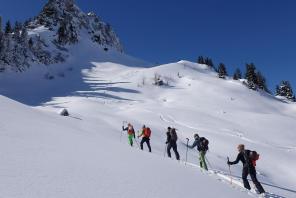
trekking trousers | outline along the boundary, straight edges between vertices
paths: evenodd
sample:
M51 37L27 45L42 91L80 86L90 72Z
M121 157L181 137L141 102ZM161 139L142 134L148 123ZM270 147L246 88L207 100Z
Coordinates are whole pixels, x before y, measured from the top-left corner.
M149 137L143 137L140 143L141 150L143 150L143 145L146 141L146 143L149 149L149 152L151 152L150 139Z
M130 145L133 146L133 142L134 134L128 134L128 140Z
M171 157L171 152L170 151L172 147L173 149L173 150L175 153L176 159L179 160L180 160L180 156L177 150L177 146L176 142L169 142L167 147L167 151L168 157L172 158Z
M200 167L206 170L208 170L205 158L206 152L207 151L200 151L199 154Z
M244 185L245 188L249 190L251 189L250 185L248 181L247 177L250 173L250 176L253 182L260 194L265 192L265 191L262 186L258 180L256 176L256 172L255 167L250 167L250 169L248 166L244 167L243 166L242 177Z

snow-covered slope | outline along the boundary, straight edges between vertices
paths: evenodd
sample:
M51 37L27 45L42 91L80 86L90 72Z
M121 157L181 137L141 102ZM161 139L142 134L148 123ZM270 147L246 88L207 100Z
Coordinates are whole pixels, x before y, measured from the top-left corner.
M196 197L197 191L205 197L216 197L217 193L223 192L226 197L249 197L237 189L233 190L221 182L202 173L196 168L186 168L181 164L154 154L148 154L136 149L131 148L119 142L118 131L110 124L105 122L106 117L100 116L96 110L87 117L81 119L60 117L55 114L36 109L20 104L1 96L0 100L1 106L0 124L1 128L0 137L1 156L0 183L1 197L28 197L32 198L49 197L90 197L131 197L184 197ZM89 103L89 107L96 108L96 103Z
M0 118L0 197L53 197L57 198L74 197L154 197L238 197L259 196L243 189L240 181L241 165L231 167L232 179L229 175L226 160L228 156L233 160L236 156L236 144L243 143L247 148L260 152L260 159L257 164L258 177L268 192L268 197L296 197L296 173L294 169L296 165L296 104L285 102L263 92L256 92L248 89L239 81L219 79L207 66L185 61L156 66L122 53L122 46L110 26L91 13L86 15L75 5L73 0L50 0L40 14L34 19L28 22L28 36L20 41L26 41L32 38L30 57L37 60L30 60L30 69L27 68L29 60L22 60L23 65L9 59L7 50L0 49L0 73ZM122 137L121 126L123 121L130 121L137 130L144 124L152 129L152 154L127 145L126 133ZM210 140L210 149L207 155L210 171L206 173L201 171L198 166L198 155L196 150L190 150L188 154L188 162L185 167L186 137L192 139L194 132ZM178 128L178 148L181 155L181 162L164 157L165 141L165 133L168 126ZM0 45L9 43L8 39L15 39L12 33L0 38ZM60 117L57 112L63 108L68 108L71 117ZM19 73L6 71L7 66L25 72ZM153 85L158 78L164 82L164 86ZM6 59L12 61L14 65L1 65Z
M239 81L217 79L216 75L205 66L185 61L152 67L143 67L146 63L115 51L105 52L87 40L71 50L71 57L69 62L51 67L50 74L55 78L51 80L44 79L41 74L48 71L37 67L22 75L12 74L0 75L1 93L15 100L35 106L34 108L21 105L5 98L1 97L1 160L1 180L9 182L1 182L1 191L8 197L72 197L137 197L141 196L152 197L195 197L201 193L203 197L243 197L249 194L238 186L230 188L227 174L229 169L225 162L228 155L233 160L236 156L236 145L243 142L247 147L260 153L260 159L257 164L258 176L267 191L275 193L272 197L295 197L296 176L294 169L296 164L295 121L296 105L284 103L269 95L249 90ZM192 134L197 133L210 139L210 149L207 156L211 167L210 175L204 174L194 165L198 163L197 150L190 150L188 154L189 165L164 158L165 132L168 125L178 129L181 160L185 160L185 138L193 139ZM137 130L144 124L151 127L153 134L151 140L152 154L128 147L125 134L120 143L121 125L124 120L132 122ZM57 111L67 107L72 117L67 118L58 116ZM167 85L161 87L153 85L155 76L160 76ZM232 167L232 174L239 177L241 169L240 165ZM88 47L90 53L80 53Z
M109 49L111 50L106 51L91 40L86 38L75 45L69 46L68 51L69 55L66 62L54 64L47 66L33 65L28 71L21 73L16 73L12 72L8 73L0 73L0 82L2 83L0 87L0 93L26 104L34 105L38 105L51 99L52 96L66 96L74 94L78 90L88 89L89 85L84 82L82 74L85 70L92 68L94 63L104 62L108 62L110 61L124 64L132 66L149 66L149 63L121 53L116 50ZM38 34L45 36L49 32L45 29L38 29Z

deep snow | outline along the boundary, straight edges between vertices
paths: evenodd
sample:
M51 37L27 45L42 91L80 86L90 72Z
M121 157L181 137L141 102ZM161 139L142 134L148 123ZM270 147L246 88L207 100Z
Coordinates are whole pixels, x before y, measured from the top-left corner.
M106 52L87 39L77 45L68 48L72 55L67 63L47 67L35 65L31 70L22 74L0 74L0 93L12 99L0 96L0 165L0 192L3 197L149 197L196 197L200 195L204 197L240 197L257 196L235 185L233 189L229 184L228 169L226 162L227 155L234 160L237 154L236 145L243 142L247 147L260 153L260 159L257 164L258 176L259 180L265 183L264 187L267 191L277 194L269 196L295 197L296 175L294 169L296 165L295 120L296 105L285 103L267 94L249 90L239 81L217 79L216 74L204 66L186 61L151 67L151 64L111 50ZM193 165L180 163L163 157L164 152L165 132L168 125L178 129L179 140L178 144L181 156L181 160L185 160L185 138L191 138L195 132L210 139L210 149L207 155L212 170L209 176L194 165L198 163L197 150L189 150L188 159ZM126 134L120 143L121 125L124 120L133 123L137 131L144 123L152 128L151 144L153 153L143 152L127 145ZM152 85L155 74L160 74L168 86L160 87ZM67 108L72 117L60 117L57 112L62 108ZM234 176L240 176L241 165L231 167ZM49 72L54 76L53 80L44 80L44 75ZM18 103L14 100L33 106L31 107Z
M184 165L155 154L148 154L119 142L119 133L102 118L94 115L79 119L62 117L52 113L22 105L1 96L1 125L0 140L1 154L0 187L1 197L72 197L166 197L183 197L196 197L197 190L206 197L215 197L218 191L229 197L247 197L247 194L232 189L215 179L207 176L195 168L185 168ZM208 190L212 186L216 190Z

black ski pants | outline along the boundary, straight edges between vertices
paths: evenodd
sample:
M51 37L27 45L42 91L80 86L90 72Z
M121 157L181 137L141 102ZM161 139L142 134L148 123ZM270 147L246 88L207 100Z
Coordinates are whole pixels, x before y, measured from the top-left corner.
M250 176L253 182L260 194L265 192L265 191L262 186L258 180L256 176L256 172L255 167L251 167L245 166L247 167L243 167L242 176L243 181L244 185L245 188L249 190L251 189L250 185L248 181L247 177L250 173Z
M147 137L143 137L140 144L141 148L142 151L143 149L143 145L146 141L146 143L149 149L149 152L151 152L150 140L151 139Z
M167 151L168 157L172 158L171 157L171 152L170 151L172 147L173 149L173 150L175 153L176 159L179 160L180 160L180 156L177 150L177 146L176 142L172 141L173 142L169 142L167 147Z

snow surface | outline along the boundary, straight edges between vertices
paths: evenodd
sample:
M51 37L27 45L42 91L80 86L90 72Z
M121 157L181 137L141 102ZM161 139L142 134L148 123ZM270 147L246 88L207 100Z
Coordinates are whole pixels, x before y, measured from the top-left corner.
M0 197L72 197L148 197L152 198L163 197L259 197L255 193L244 190L239 179L242 165L232 166L233 182L231 186L226 163L227 156L234 160L237 154L236 145L243 142L250 149L260 152L260 159L257 163L258 179L264 183L264 188L271 193L268 197L296 197L296 132L296 104L284 103L272 96L247 89L240 81L218 79L213 71L208 70L206 66L184 61L151 67L151 64L111 50L106 52L91 41L85 40L77 45L69 47L70 57L67 63L47 67L36 65L26 73L18 74L0 74L0 93L4 95L0 97ZM147 147L141 152L136 145L132 148L127 143L126 133L120 138L122 121L130 121L138 131L144 123L152 129L151 145L152 153L147 153ZM207 155L211 170L207 173L201 171L198 166L198 152L194 149L188 151L188 165L184 164L186 149L186 137L192 139L194 132L210 140L210 149ZM181 155L181 163L164 157L165 141L165 132L168 125L178 128L178 148ZM153 85L155 75L160 75L167 85L161 87ZM62 117L57 113L63 108L69 109L70 117ZM45 80L44 75L50 73L54 80Z

